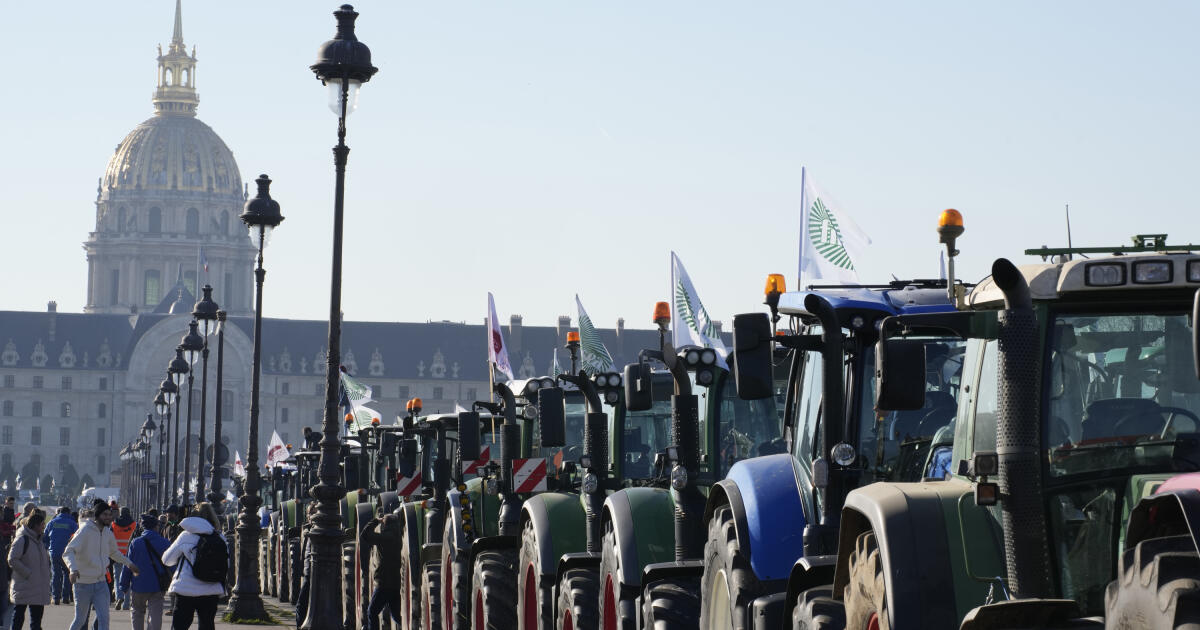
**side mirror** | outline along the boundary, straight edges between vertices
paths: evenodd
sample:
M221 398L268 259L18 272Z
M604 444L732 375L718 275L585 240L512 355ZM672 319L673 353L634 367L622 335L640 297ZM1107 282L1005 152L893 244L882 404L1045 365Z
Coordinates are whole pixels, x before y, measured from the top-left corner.
M917 410L923 407L925 400L925 383L926 371L924 342L904 339L882 339L877 343L876 364L876 387L875 406L879 409L887 411Z
M386 431L380 435L380 442L379 453L381 457L391 457L395 455L398 444L398 437L394 432Z
M644 411L653 408L653 397L651 375L651 370L644 364L639 362L626 365L624 371L625 398L627 411Z
M539 434L542 447L558 448L565 446L565 410L563 390L558 387L539 389L537 402L538 408L538 414Z
M733 316L733 335L734 355L732 363L736 366L734 372L735 381L738 397L744 400L757 400L771 397L774 393L773 386L771 341L771 328L768 316L763 313L748 313Z
M397 469L401 476L406 477L412 477L415 471L416 466L417 448L416 440L412 438L405 438L400 441L399 448L399 455Z
M480 428L479 413L473 412L459 412L458 417L458 434L460 457L463 462L471 462L479 458L480 446Z

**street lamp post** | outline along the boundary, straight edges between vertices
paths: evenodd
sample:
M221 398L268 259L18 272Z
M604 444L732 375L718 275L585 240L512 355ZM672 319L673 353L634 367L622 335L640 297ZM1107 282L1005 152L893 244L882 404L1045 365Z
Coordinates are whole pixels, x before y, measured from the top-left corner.
M169 457L171 464L171 478L168 491L172 493L168 500L168 504L173 503L173 493L178 481L178 469L179 465L178 456L179 402L181 398L178 385L184 379L184 373L174 371L179 367L187 368L186 364L177 348L176 360L172 360L168 368L168 377L160 385L160 391L164 396L168 405L175 404L174 422L170 432L174 444L168 444ZM172 445L174 449L171 453Z
M265 275L263 252L273 229L283 221L279 204L270 197L269 191L271 180L264 174L256 179L257 195L246 203L240 217L248 228L251 239L258 252L255 272L256 288L253 355L252 360L252 382L245 489L240 501L241 508L237 528L238 543L237 580L229 602L229 610L234 620L267 619L260 593L257 555L260 526L257 511L262 502L259 493L261 483L257 464L260 378L261 368L261 343L263 286ZM216 474L216 449L214 449L213 475ZM321 626L330 628L341 627L339 614L337 625Z
M204 480L203 468L206 445L207 391L207 369L209 353L208 341L210 334L214 332L217 325L217 313L219 308L216 302L211 297L212 288L206 284L203 293L203 299L195 304L193 314L201 329L203 335L202 366L202 392L199 440L197 462L197 480L196 499L201 500L204 496Z
M192 423L192 399L194 387L194 367L205 347L204 340L197 330L198 322L194 319L189 325L189 331L183 338L179 347L183 354L187 363L192 366L187 375L187 399L188 409L186 415L186 422L184 440L183 506L191 505L191 491L192 487L191 470L191 449L190 442ZM207 285L203 288L206 296L211 292L211 287ZM207 382L205 373L202 383Z
M357 14L348 3L333 13L338 23L335 37L322 45L318 53L318 61L309 67L329 90L331 107L338 118L338 143L333 149L335 161L335 190L330 310L328 333L325 404L319 466L319 483L310 492L319 505L311 520L310 540L313 552L309 609L302 628L312 630L340 627L342 618L338 580L340 559L341 520L339 516L339 500L344 492L339 483L338 398L340 351L342 252L345 172L349 148L345 143L346 118L356 105L358 88L378 71L371 63L370 48L357 40L354 31Z
M152 459L150 452L150 446L157 431L158 427L153 420L152 414L148 413L145 422L141 428L141 433L143 438L144 454L143 472L150 472ZM143 510L147 509L153 500L150 490L151 485L148 479L145 485L145 491L143 497ZM155 473L155 475L155 488L161 481Z
M170 421L171 417L170 407L161 391L154 399L155 410L159 414L161 429L159 433L159 447L157 472L158 480L158 489L156 500L160 509L164 510L168 503L168 497L167 493L170 486L167 476L168 467L166 459L170 451L164 446L170 443L169 436Z
M223 364L224 332L226 324L227 315L224 310L217 310L217 331L218 341L217 345L216 398L214 425L213 456L210 471L210 486L211 490L208 496L209 501L219 513L223 513L222 502L223 497L222 490L221 467L224 462L221 456L222 441L222 418L223 404L222 400L223 384Z
M127 443L119 452L119 458L122 463L121 466L121 494L123 495L131 490L129 480L130 478L128 466L129 458L129 444Z

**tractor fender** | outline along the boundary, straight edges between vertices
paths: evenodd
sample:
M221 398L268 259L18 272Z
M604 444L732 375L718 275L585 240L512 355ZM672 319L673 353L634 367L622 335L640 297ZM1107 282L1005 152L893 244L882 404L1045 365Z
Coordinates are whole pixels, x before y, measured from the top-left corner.
M299 526L298 519L297 501L293 499L284 502L282 506L283 522L284 530Z
M401 536L408 545L401 547L407 549L409 554L409 567L420 567L420 552L423 541L424 529L423 525L424 519L424 507L422 502L410 502L402 505L400 518Z
M811 588L833 583L837 557L833 555L799 557L794 564L788 577L784 599L782 603L783 612L779 619L791 619L794 606L800 593ZM761 606L769 606L765 600Z
M1176 484L1167 490L1142 499L1131 512L1128 520L1125 546L1126 550L1135 548L1138 543L1147 539L1167 536L1190 535L1200 553L1200 490L1180 484Z
M401 499L394 491L386 491L379 494L378 501L379 505L382 506L385 514L393 513L400 505Z
M449 512L446 519L445 526L450 535L450 539L454 549L462 549L467 546L466 538L461 526L462 520L462 507L460 503L461 493L455 489L451 489L447 494L447 502L449 506Z
M842 510L836 567L834 573L833 596L841 600L849 579L849 559L854 552L858 535L873 531L879 548L891 619L890 627L954 628L967 610L960 610L966 601L982 602L988 585L971 580L963 571L962 537L957 508L959 496L972 492L972 485L961 478L947 481L908 483L876 483L850 491Z
M705 527L717 508L727 504L732 510L738 544L749 558L755 576L762 582L787 579L795 561L803 555L803 534L807 521L801 496L802 489L796 469L796 459L790 454L784 453L743 460L734 464L726 478L713 486L709 495L704 517Z
M669 491L660 488L630 487L612 494L605 500L602 521L610 523L616 538L621 572L620 579L623 587L633 587L640 591L642 568L649 564L674 561L674 504Z
M497 549L518 549L520 546L520 537L516 536L509 536L497 535L476 538L471 545L470 554L470 564L473 565L477 555L486 551Z
M585 513L579 495L570 495L563 493L541 493L527 499L522 505L521 522L522 530L526 522L531 524L536 534L538 545L538 559L543 577L557 578L556 567L559 558L566 554L586 551Z

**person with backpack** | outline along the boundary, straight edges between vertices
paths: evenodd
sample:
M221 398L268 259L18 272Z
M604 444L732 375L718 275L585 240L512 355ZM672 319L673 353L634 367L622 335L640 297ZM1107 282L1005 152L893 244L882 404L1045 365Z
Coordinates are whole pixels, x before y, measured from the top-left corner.
M121 508L118 516L111 526L119 549L123 555L127 555L130 542L134 536L137 523L131 514L130 508L126 506ZM123 606L128 610L130 603L126 597L124 592L119 589L119 585L122 571L114 575L114 585L116 604L116 609L121 610Z
M133 630L160 630L163 612L164 594L172 580L172 571L163 564L163 555L171 543L158 532L159 522L157 517L147 514L141 517L143 534L131 542L128 557L138 567L140 575L133 579L131 571L123 571L120 585L122 592L131 593L131 618Z
M172 625L172 630L186 630L190 627L193 616L197 616L199 630L214 630L215 618L219 599L225 592L225 581L228 570L228 553L225 539L219 531L219 520L211 503L203 502L194 506L192 514L180 522L183 531L163 554L163 563L167 566L177 567L168 591L176 596L176 600Z
M24 519L24 523L11 546L7 557L12 573L12 580L9 594L10 601L14 604L10 629L21 630L24 623L26 609L30 610L30 630L42 630L41 623L45 606L50 603L50 555L42 541L42 533L45 520L45 511L35 509L33 513Z
M138 568L118 550L115 538L110 527L113 519L112 508L104 501L98 498L94 503L92 517L86 520L66 547L63 557L70 571L70 580L73 585L75 604L75 614L70 630L83 630L91 610L95 609L98 630L109 630L109 592L105 577L108 561L120 563L131 569L135 578L139 573Z
M59 508L57 515L46 525L42 538L49 550L52 564L52 592L53 604L58 605L69 595L70 586L67 577L68 573L63 560L63 554L67 545L78 528L78 523L72 516L68 507L64 506Z

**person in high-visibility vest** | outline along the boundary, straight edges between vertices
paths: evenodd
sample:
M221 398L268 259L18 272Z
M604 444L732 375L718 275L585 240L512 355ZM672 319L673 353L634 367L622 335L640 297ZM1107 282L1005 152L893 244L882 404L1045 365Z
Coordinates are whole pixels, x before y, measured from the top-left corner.
M133 518L129 507L121 507L118 519L114 520L111 526L118 548L122 555L128 555L128 548L135 531L137 523ZM127 610L130 604L129 593L116 588L116 609L121 610L123 606ZM114 587L120 582L120 573L113 577Z

